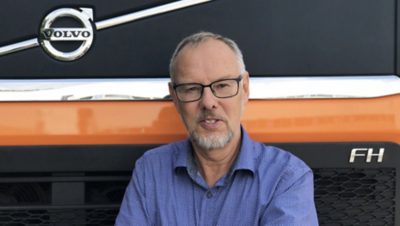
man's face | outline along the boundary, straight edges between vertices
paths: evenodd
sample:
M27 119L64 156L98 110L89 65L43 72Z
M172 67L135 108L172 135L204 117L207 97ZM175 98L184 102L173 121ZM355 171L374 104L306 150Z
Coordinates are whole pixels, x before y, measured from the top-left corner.
M201 99L193 102L181 103L178 99L170 83L170 93L193 142L202 149L209 150L222 148L233 139L240 140L240 121L245 105L248 100L248 88L249 82L248 73L246 72L242 75L243 79L239 84L239 90L237 95L229 98L219 98L214 95L209 87L204 88ZM224 43L215 39L210 39L194 46L189 45L183 48L176 59L175 74L174 80L175 84L192 83L198 83L206 85L219 80L237 78L240 74L240 68L235 53Z

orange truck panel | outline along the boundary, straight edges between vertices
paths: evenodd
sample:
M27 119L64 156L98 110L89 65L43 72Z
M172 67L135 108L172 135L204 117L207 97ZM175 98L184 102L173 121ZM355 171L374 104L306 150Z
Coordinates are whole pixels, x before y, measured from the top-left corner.
M0 145L49 145L78 144L162 144L186 137L186 132L171 101L102 101L94 102L79 101L75 102L4 102L0 104ZM299 142L386 141L400 143L400 94L378 98L358 99L324 99L280 100L251 100L248 104L242 123L254 139L264 142Z

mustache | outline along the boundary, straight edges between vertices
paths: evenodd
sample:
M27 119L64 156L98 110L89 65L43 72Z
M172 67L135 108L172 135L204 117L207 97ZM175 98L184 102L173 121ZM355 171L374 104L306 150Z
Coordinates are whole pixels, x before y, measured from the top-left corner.
M196 121L199 122L207 119L211 119L209 118L220 120L226 122L226 121L225 117L219 115L207 110L203 111L201 111L199 115L198 114L197 119Z

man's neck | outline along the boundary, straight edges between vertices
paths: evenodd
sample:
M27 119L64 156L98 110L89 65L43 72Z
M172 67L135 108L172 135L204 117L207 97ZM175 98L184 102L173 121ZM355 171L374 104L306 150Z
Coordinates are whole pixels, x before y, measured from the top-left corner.
M229 171L235 161L240 149L240 142L241 140L239 135L239 138L233 139L224 147L220 149L207 150L203 150L196 146L193 146L194 150L194 155L197 164L202 175L209 187L213 187L217 181Z

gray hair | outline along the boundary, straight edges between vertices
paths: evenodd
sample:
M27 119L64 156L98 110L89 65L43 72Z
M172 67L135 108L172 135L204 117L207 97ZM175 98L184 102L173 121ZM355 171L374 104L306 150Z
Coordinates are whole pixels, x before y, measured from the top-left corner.
M218 34L217 34L209 32L200 31L202 32L195 33L183 39L177 46L171 58L169 67L169 71L171 78L172 79L173 79L175 75L176 59L181 50L186 46L191 45L191 46L195 46L201 43L210 39L218 40L221 41L227 45L235 54L236 55L238 64L239 64L240 72L242 75L245 71L245 66L242 53L238 46L233 40Z

